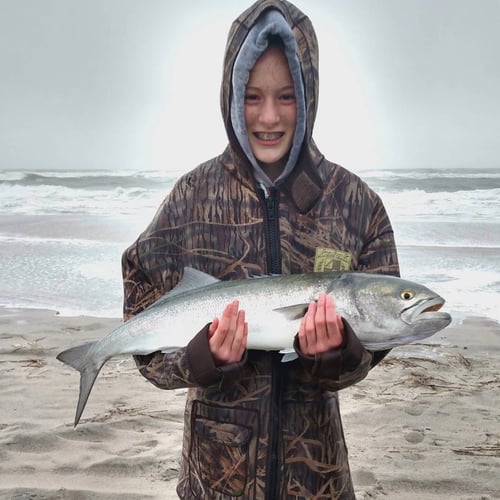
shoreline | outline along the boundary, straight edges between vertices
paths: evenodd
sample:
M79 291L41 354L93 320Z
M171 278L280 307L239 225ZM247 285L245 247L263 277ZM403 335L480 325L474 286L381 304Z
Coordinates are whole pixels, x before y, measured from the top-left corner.
M145 380L138 372L131 358L115 358L106 363L91 394L80 424L72 428L78 394L79 374L55 359L57 353L69 347L100 338L121 322L121 318L106 318L87 316L65 316L43 309L0 308L0 478L0 499L37 497L41 499L94 498L107 500L174 499L179 456L181 451L185 390L161 391ZM429 500L451 498L463 500L500 498L500 430L500 374L500 324L492 319L468 316L422 343L397 348L361 382L340 392L341 409L357 500Z

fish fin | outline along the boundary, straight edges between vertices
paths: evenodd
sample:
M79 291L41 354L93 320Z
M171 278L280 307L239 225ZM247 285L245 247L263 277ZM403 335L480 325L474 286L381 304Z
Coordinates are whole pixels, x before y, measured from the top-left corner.
M284 354L280 362L284 363L293 361L298 358L298 356L296 352L293 348L287 348L279 351L280 354Z
M249 276L249 279L258 279L274 277L280 277L284 275L282 274L270 273L266 273L268 274L254 275L253 274Z
M56 359L77 370L80 371L83 362L88 351L95 342L92 342L84 344L63 351L56 356Z
M296 304L289 306L281 307L273 310L284 315L287 320L291 321L295 320L300 319L305 315L309 306L309 303L305 304Z
M208 286L219 282L220 280L206 273L190 267L185 267L183 276L177 285L158 301L154 304L157 304L164 299L169 299L179 294Z
M168 354L170 354L176 352L181 348L179 347L166 347L161 349L161 353Z
M71 348L62 352L57 355L57 359L79 371L80 373L80 389L76 412L75 416L74 425L76 427L80 419L87 402L89 396L98 374L103 364L97 366L91 363L85 358L88 351L94 343L88 343Z
M183 276L179 284L181 284L186 287L190 289L194 289L198 288L219 282L220 280L209 274L193 268L189 267L185 267Z

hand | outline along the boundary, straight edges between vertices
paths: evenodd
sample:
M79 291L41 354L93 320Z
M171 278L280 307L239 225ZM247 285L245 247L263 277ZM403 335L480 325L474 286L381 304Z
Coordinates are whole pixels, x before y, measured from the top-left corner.
M311 302L308 309L301 322L298 335L300 350L306 355L312 356L324 352L340 347L343 343L344 327L341 317L337 314L333 298L329 295L322 293L319 297L317 302Z
M239 302L236 300L226 306L220 319L215 317L208 330L209 342L209 348L215 360L217 365L229 364L240 361L246 349L248 332L248 325L245 321L245 310L239 310Z

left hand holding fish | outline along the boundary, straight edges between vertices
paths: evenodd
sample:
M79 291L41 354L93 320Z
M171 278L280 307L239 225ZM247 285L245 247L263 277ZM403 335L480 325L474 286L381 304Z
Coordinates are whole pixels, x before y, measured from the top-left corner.
M209 341L209 348L214 358L217 365L229 364L240 361L246 349L248 332L248 325L245 319L245 311L239 309L239 302L236 300L226 306L220 318L215 318L211 324L208 331Z
M312 356L338 348L342 345L344 336L344 326L341 316L337 315L334 301L331 295L324 293L320 294L317 302L311 302L308 309L301 322L298 335L299 343L300 348L303 354Z

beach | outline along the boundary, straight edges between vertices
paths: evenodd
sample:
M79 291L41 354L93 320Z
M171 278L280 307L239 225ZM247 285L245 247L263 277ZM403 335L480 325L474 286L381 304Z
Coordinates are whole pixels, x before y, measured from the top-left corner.
M147 225L178 175L172 172L41 170L35 172L0 170L0 313L0 499L174 499L182 436L185 390L161 391L140 376L131 358L111 359L102 369L77 428L73 424L79 388L79 374L55 359L63 349L99 339L120 322L122 302L121 255ZM340 392L341 407L353 478L358 500L380 499L389 500L482 500L500 497L500 305L500 169L434 169L368 170L358 173L383 198L395 231L402 276L427 286L447 299L443 309L454 317L451 326L422 343L396 348L364 381Z
M74 429L73 425L80 375L55 359L56 354L65 348L100 338L119 323L120 319L85 316L62 316L54 311L38 309L0 308L0 499L79 499L127 500L176 498L175 489L181 445L185 391L162 391L147 382L138 372L131 358L114 358L105 365L94 386L80 424ZM500 325L492 319L471 316L457 321L425 342L397 348L361 382L339 393L353 479L358 500L378 498L388 500L430 500L437 499L478 500L500 498L500 374Z

